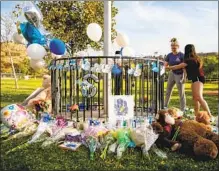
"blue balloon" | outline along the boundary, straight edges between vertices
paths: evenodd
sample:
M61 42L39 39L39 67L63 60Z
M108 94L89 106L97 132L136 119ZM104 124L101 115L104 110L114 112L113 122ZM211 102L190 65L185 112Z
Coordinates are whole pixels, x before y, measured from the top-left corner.
M45 36L40 33L40 32L35 26L28 22L25 22L20 24L20 28L21 32L24 37L28 42L28 45L35 43L42 45L45 45L46 44L46 40Z
M63 55L65 52L65 48L66 50L65 45L65 43L59 39L52 39L50 42L49 47L51 52L57 55Z

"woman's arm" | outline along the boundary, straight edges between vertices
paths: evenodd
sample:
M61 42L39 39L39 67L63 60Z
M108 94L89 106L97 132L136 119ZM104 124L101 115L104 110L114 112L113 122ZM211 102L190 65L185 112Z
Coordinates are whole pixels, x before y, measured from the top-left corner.
M188 65L186 63L182 63L178 65L170 66L166 67L166 68L171 70L175 70L183 68L184 68Z

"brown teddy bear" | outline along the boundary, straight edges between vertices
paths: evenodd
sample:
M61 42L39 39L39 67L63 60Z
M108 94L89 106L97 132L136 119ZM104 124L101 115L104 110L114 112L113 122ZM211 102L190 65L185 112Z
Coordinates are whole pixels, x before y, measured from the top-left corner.
M51 77L48 75L44 75L43 77L42 88L39 88L32 93L22 104L24 106L28 108L33 108L35 104L34 102L37 101L41 100L42 101L49 101L51 102ZM48 110L48 112L51 113L51 108L52 110L51 103L49 107Z
M210 119L211 119L209 115L206 111L199 111L196 115L195 120L198 122L202 123L206 125L210 125Z
M200 123L194 120L189 120L185 121L181 124L179 133L177 137L178 141L182 143L182 145L186 147L188 149L192 149L195 155L198 156L204 157L211 158L213 159L217 157L219 146L219 135L209 130L208 126L202 123ZM175 124L178 126L180 125Z
M171 127L171 132L172 133L167 136L163 136L163 134L160 130L162 136L158 139L165 145L174 147L176 143L182 144L182 149L185 150L193 151L196 156L204 157L214 159L216 158L218 154L219 144L219 135L216 134L209 130L208 126L202 123L200 123L194 120L187 120L183 122L180 120L175 120L175 122ZM169 123L165 122L169 119L168 117L170 116L167 111L162 110L158 112L157 117L157 122L152 125L155 130L159 127L156 125L160 124L164 129L165 131L165 126L169 125ZM174 137L176 130L180 130L179 131L176 137L176 142L172 141L172 136ZM168 142L169 144L166 143Z

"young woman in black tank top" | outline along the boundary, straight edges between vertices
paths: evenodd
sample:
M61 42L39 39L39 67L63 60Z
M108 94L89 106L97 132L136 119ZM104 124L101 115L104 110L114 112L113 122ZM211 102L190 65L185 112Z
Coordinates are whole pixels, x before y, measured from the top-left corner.
M192 86L191 84L192 90L193 99L194 103L194 107L195 113L198 113L200 109L200 104L204 110L208 112L208 114L212 117L210 110L206 101L204 100L203 95L203 86L205 82L205 79L203 69L203 65L201 60L196 54L194 45L190 44L189 44L185 46L184 62L178 65L172 66L167 67L166 69L174 70L182 68L185 68L187 73L188 80L191 80L192 82Z

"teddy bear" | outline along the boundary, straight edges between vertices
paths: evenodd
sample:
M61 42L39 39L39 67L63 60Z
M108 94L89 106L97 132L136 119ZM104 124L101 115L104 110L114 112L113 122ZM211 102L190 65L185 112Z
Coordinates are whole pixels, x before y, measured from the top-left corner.
M196 121L202 123L206 125L210 125L210 119L211 119L207 112L205 111L200 111L196 114L195 119Z
M197 122L198 121L192 120L187 120L183 121L180 119L175 120L174 124L173 125L172 123L170 127L170 122L169 122L171 115L169 115L167 111L162 110L158 112L157 116L157 120L158 121L153 124L152 125L156 132L157 127L158 129L159 127L160 134L161 136L157 139L161 141L159 142L164 145L174 146L176 143L181 144L181 145L180 149L184 151L189 150L186 152L192 151L195 155L203 158L207 158L214 159L216 158L218 154L219 144L219 135L209 130L209 129L205 124ZM171 128L171 133L170 133L166 135L166 133L168 129L164 127L169 126L169 131ZM164 132L160 131L162 129L158 125L162 125ZM172 137L172 136L176 138L173 142ZM172 119L174 119L173 116Z
M156 142L155 142L158 147L164 146L165 147L171 148L172 151L174 151L178 150L181 146L181 144L175 140L171 139L174 135L175 131L174 127L175 123L175 120L179 117L175 110L171 110L172 112L172 113L167 110L169 109L163 109L159 111L158 112L156 116L156 122L153 122L152 125L153 128L156 133L160 135L159 136Z
M33 92L30 96L26 98L24 102L21 104L27 108L31 108L33 109L35 105L35 102L38 101L48 101L46 102L50 101L50 104L48 108L48 112L51 113L52 109L51 102L51 77L48 75L44 75L43 78L42 84L42 88L39 88Z
M196 113L195 119L197 122L205 124L207 128L211 131L212 130L211 123L211 118L207 112L205 111L198 111L200 112Z

